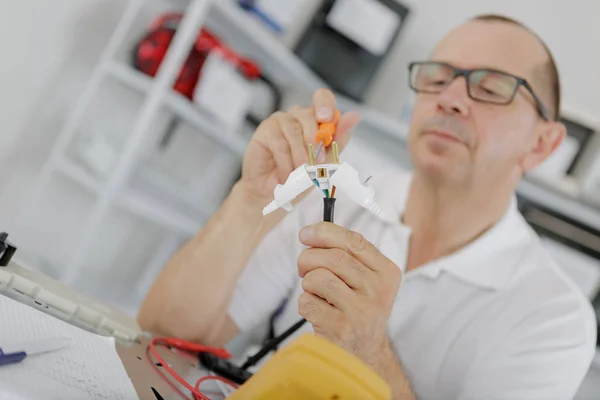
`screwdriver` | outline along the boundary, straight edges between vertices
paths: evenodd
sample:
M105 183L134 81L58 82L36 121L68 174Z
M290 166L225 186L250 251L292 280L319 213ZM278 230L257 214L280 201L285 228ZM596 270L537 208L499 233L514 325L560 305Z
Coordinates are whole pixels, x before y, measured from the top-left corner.
M315 139L316 143L318 143L315 154L315 159L317 159L321 150L325 147L329 146L332 143L335 132L341 115L340 111L336 109L334 115L333 120L329 122L325 122L320 124Z

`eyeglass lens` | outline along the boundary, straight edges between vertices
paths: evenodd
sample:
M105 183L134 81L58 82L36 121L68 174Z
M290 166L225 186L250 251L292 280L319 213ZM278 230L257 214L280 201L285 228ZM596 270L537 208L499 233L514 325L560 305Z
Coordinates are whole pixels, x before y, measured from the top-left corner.
M481 69L473 71L469 76L468 82L470 95L475 99L485 102L500 104L507 104L512 100L518 85L518 81L515 77L499 72ZM411 72L411 82L414 89L418 91L430 93L438 93L451 83L455 77L455 70L451 67L444 64L432 62L432 63L415 64Z

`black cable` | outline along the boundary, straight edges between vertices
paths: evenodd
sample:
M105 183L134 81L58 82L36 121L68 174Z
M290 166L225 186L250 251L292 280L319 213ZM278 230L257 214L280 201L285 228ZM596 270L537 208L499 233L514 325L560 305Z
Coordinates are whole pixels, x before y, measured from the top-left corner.
M285 332L269 341L254 355L248 358L241 368L246 369L253 366L263 358L267 354L277 346L300 328L306 321L305 319L301 319L289 328Z
M324 205L324 212L323 219L324 221L333 223L334 221L333 214L334 216L334 209L336 198L326 197L324 199L323 197Z
M306 321L304 318L297 322L280 335L273 338L265 342L264 346L255 354L247 359L241 368L246 369L256 364L267 354L271 351L277 348L278 345L303 326ZM330 222L334 223L334 212L335 198L325 197L324 199L324 221Z

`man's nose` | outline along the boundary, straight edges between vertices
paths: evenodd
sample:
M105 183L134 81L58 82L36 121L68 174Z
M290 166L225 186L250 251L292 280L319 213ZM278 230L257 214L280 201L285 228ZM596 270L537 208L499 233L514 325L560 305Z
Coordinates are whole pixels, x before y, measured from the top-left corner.
M465 80L463 77L458 77L454 81L449 84L443 91L438 94L438 109L447 114L457 114L464 117L468 117L471 101L468 95Z

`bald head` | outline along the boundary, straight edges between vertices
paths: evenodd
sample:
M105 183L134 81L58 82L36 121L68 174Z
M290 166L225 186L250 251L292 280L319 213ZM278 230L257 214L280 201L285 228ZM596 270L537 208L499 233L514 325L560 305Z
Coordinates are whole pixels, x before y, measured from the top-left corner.
M534 68L534 77L532 84L537 88L544 103L548 108L550 114L556 121L560 112L560 104L561 94L559 73L553 55L543 40L534 32L523 24L511 18L505 16L494 14L486 14L474 17L472 21L486 22L490 23L507 24L521 29L527 32L531 37L535 39L542 48L545 56Z

